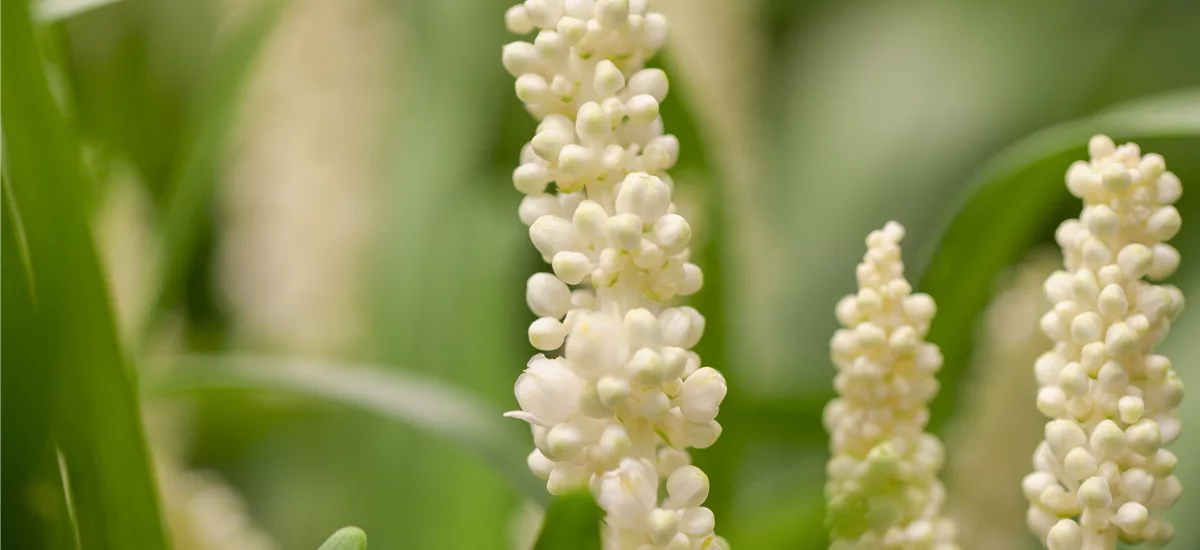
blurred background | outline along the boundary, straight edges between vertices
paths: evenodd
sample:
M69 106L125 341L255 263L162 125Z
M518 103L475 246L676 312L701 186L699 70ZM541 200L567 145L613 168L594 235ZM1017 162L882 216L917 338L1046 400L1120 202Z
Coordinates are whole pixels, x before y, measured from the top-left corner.
M498 417L516 406L511 387L530 355L523 282L543 266L515 212L521 197L509 181L521 147L535 131L499 61L509 0L127 0L99 2L34 1L35 35L53 97L75 136L90 199L84 204L124 354L140 375L141 411L172 546L186 550L311 549L342 524L362 526L375 548L529 548L541 520L536 481L522 466L532 442L523 423ZM707 286L691 301L709 320L699 353L730 380L719 444L693 454L710 476L718 531L739 549L814 548L824 544L822 494L827 442L819 412L832 393L828 347L837 299L852 290L865 234L893 219L905 224L909 278L940 302L932 339L946 349L947 366L933 424L948 446L949 513L960 520L965 549L1031 548L1019 485L1042 431L1031 364L1050 345L1035 327L1043 311L1040 283L1059 261L1052 228L1080 210L1064 189L1062 176L1096 130L1136 136L1144 151L1161 152L1184 183L1182 269L1170 280L1196 302L1200 296L1200 70L1200 4L1189 0L874 0L651 0L673 23L669 48L656 62L672 77L663 120L681 142L678 199L692 222ZM1200 481L1200 397L1191 395L1180 410L1186 430L1176 446L1185 496L1167 515L1177 520L1174 548L1200 548ZM446 383L486 420L494 443L465 447L429 429L454 413L419 404L429 381ZM1186 384L1200 389L1200 306L1185 310L1163 347ZM8 288L13 258L5 250L4 473L13 455L10 372L19 369ZM19 162L10 125L16 88L4 54L6 164ZM289 383L246 372L316 373ZM13 48L6 5L4 48ZM389 414L388 396L408 404ZM952 226L957 245L941 239Z

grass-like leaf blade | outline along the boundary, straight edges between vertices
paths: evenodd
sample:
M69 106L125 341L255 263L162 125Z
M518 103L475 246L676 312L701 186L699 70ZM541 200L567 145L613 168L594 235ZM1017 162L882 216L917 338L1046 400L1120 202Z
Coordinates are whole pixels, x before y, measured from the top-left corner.
M400 370L378 367L330 364L309 360L222 356L188 356L168 361L161 373L147 379L146 389L153 394L173 394L203 390L229 389L261 391L281 391L339 404L400 422L423 431L432 436L452 442L482 459L490 466L498 470L529 498L544 501L546 497L544 485L529 472L524 460L528 452L528 445L517 436L513 424L502 417L502 411L493 409L466 392L432 378Z
M51 399L25 414L47 414L65 464L80 544L82 548L155 550L167 547L157 503L157 492L144 437L133 371L126 361L117 336L105 282L93 244L85 205L90 188L81 168L79 148L51 93L38 49L27 2L16 0L2 4L3 125L12 198L24 229L37 316L42 320L39 354L35 363L4 364L4 369L36 369L48 384L53 384Z
M2 331L2 363L7 367L0 370L2 397L0 405L5 422L1 434L5 452L2 467L2 507L6 512L5 543L21 548L75 549L75 535L66 502L48 415L30 413L50 401L53 381L37 368L41 340L45 334L41 320L36 314L19 222L5 181L4 186L2 219L2 301L4 305Z

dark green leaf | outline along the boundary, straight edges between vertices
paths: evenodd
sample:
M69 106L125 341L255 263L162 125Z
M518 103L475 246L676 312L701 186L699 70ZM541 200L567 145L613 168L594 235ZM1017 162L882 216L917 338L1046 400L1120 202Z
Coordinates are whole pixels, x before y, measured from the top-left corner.
M349 406L420 429L432 436L450 441L473 453L495 468L531 499L543 501L546 497L545 488L528 470L523 459L528 453L528 444L512 435L511 421L504 421L501 410L493 410L473 396L443 382L393 368L335 365L300 360L217 356L191 356L168 361L163 373L147 380L147 390L156 393L172 393L205 389L231 389L284 391Z
M3 197L2 289L3 314L2 335L2 362L5 366L0 372L3 394L0 405L5 422L2 434L5 453L2 463L2 504L6 518L5 540L15 548L74 549L74 537L48 417L42 414L28 414L50 400L53 381L36 367L45 334L42 320L36 315L21 228L5 181Z
M367 538L365 533L360 528L351 526L342 528L333 534L318 550L366 550L367 546Z
M35 362L5 363L3 369L36 369L45 384L54 384L52 398L24 415L47 415L62 454L82 548L156 550L167 546L157 504L157 492L143 434L133 371L127 363L115 329L105 281L92 243L86 206L89 187L81 168L78 144L53 100L34 37L33 28L26 1L3 2L2 28L3 123L12 196L23 227L32 276L32 286L42 342Z
M599 550L601 546L600 530L603 514L588 491L578 491L555 499L548 509L544 518L542 530L533 550Z
M939 310L928 339L941 347L946 363L939 377L943 389L931 406L931 425L936 429L954 416L960 394L957 390L965 378L977 319L992 297L997 276L1024 256L1033 244L1050 233L1078 200L1068 194L1062 181L1071 160L1085 158L1088 138L1102 132L1119 141L1200 137L1200 90L1189 90L1132 103L1093 117L1056 126L1037 133L1009 147L984 166L968 187L964 199L946 228L921 280L920 289L936 298Z

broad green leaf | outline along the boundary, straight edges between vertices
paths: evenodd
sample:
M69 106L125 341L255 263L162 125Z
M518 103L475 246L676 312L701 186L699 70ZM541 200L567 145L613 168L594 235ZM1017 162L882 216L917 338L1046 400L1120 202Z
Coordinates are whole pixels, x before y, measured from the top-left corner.
M208 228L215 182L226 144L237 115L242 91L255 61L279 19L285 4L280 0L269 0L256 4L216 53L211 73L205 82L186 129L183 141L184 151L168 185L168 197L162 219L162 229L158 248L156 269L152 274L158 281L151 288L150 310L142 329L142 337L155 328L169 302L176 294L189 267L201 237Z
M35 0L34 16L38 23L50 23L73 17L98 8L121 1L122 0Z
M955 416L959 394L957 390L966 374L977 318L991 300L997 275L1023 257L1034 243L1046 236L1065 216L1078 216L1078 200L1067 193L1062 178L1072 160L1085 158L1087 141L1093 134L1104 133L1119 141L1200 137L1200 90L1189 90L1128 104L1086 119L1048 128L1014 144L985 165L967 186L959 208L941 233L942 237L928 263L918 288L934 297L939 309L928 339L941 347L946 364L939 374L942 390L931 406L931 425L936 429Z
M589 492L584 490L557 497L548 508L543 522L543 526L533 550L599 550L601 546L600 530L603 513Z
M67 124L52 97L36 43L27 2L15 1L2 3L3 128L7 150L7 174L26 239L36 311L41 320L43 342L35 362L4 363L4 369L37 369L43 384L53 384L51 399L22 414L47 415L62 454L81 547L154 550L166 547L153 474L143 434L134 377L117 337L106 285L93 244L85 203L89 188L80 165L80 151Z
M262 391L283 391L351 407L414 427L434 437L450 441L480 458L489 466L496 469L531 499L545 501L545 486L529 472L524 459L528 452L528 444L512 436L510 421L503 418L501 410L493 410L473 396L446 383L422 375L379 366L342 365L303 360L225 356L185 356L164 361L166 369L146 381L146 390L154 394L172 394L208 389L232 389Z
M367 546L367 538L365 532L358 527L349 526L340 529L331 536L326 542L322 544L319 550L366 550Z

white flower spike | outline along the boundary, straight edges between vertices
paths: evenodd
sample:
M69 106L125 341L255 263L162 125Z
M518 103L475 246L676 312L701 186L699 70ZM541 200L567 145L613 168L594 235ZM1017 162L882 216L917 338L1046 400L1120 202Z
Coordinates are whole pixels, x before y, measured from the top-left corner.
M936 345L923 341L935 312L935 302L926 294L914 294L905 278L899 243L905 234L902 225L891 221L881 230L873 231L867 238L868 251L857 269L859 292L841 299L835 311L842 326L831 340L832 358L838 369L834 384L839 396L825 408L824 423L831 436L832 457L828 465L827 495L834 550L958 550L953 522L940 516L946 490L936 476L944 460L942 444L935 436L923 432L929 418L927 405L939 389L934 375L942 366L942 356Z
M670 299L698 292L704 279L699 268L688 260L692 229L672 203L673 182L666 172L678 159L679 141L664 132L658 107L670 91L666 73L643 65L665 42L666 18L647 10L646 0L529 0L506 11L505 22L514 34L535 34L531 42L512 42L503 48L502 63L516 79L515 94L540 122L513 175L513 186L525 196L518 211L533 243L553 272L531 276L526 287L526 302L538 318L528 329L532 346L557 357L535 356L518 380L515 391L521 409L507 414L531 423L536 447L527 462L553 494L589 486L606 515L605 548L613 550L719 550L728 544L714 533L714 514L702 505L708 493L708 477L690 464L686 448L712 446L722 431L715 418L726 393L725 379L690 350L702 336L705 320L694 308L669 306Z
M1063 250L1065 269L1053 273L1043 285L1047 298L1056 305L1041 320L1041 329L1057 343L1035 363L1035 375L1041 387L1036 399L1038 410L1051 419L1045 429L1045 440L1034 453L1035 472L1024 478L1023 490L1030 503L1027 518L1029 526L1051 550L1114 550L1118 541L1164 545L1172 539L1173 526L1148 512L1171 506L1180 496L1180 482L1172 474L1177 458L1164 447L1179 437L1181 426L1175 411L1183 396L1183 386L1166 357L1152 353L1154 346L1164 338L1183 305L1183 296L1177 287L1147 283L1169 276L1179 265L1180 253L1166 242L1180 229L1181 219L1173 204L1181 194L1181 183L1158 154L1141 155L1137 144L1116 145L1107 136L1097 135L1089 143L1090 162L1075 162L1065 180L1071 193L1085 202L1080 218L1064 221L1055 235Z

